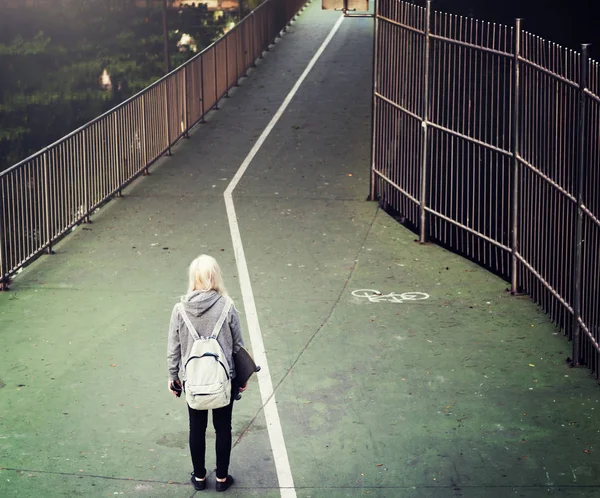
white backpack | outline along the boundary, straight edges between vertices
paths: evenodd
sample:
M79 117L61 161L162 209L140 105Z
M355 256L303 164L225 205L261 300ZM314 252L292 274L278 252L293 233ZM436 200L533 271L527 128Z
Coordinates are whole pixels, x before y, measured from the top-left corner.
M185 383L186 401L191 408L197 410L204 410L220 408L226 406L230 403L231 391L231 379L229 363L217 339L220 331L232 305L232 300L226 297L226 303L212 333L209 337L201 337L191 323L181 303L178 304L179 312L194 340L189 358L184 366L186 379Z

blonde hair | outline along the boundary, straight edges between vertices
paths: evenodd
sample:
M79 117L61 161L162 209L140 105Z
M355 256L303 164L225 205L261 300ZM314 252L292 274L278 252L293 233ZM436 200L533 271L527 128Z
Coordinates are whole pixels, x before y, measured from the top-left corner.
M203 291L214 290L224 296L228 295L225 287L223 281L220 268L216 260L212 257L208 255L202 254L193 260L189 267L188 276L188 293L195 291Z

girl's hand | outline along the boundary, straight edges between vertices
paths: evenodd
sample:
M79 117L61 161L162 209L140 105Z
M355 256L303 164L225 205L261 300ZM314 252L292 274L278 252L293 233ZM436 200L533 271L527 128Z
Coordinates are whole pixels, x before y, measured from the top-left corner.
M246 382L244 386L240 386L239 388L239 392L244 392L248 387L248 383Z
M174 381L169 379L168 383L168 388L172 393L175 397L179 397L182 388L181 385L181 381L178 379ZM178 387L177 391L174 387L174 385Z

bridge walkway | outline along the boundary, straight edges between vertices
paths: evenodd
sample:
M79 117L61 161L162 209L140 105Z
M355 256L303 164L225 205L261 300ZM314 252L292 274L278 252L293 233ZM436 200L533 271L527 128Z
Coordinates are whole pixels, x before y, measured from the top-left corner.
M39 259L15 278L11 291L0 294L0 497L57 496L192 496L185 404L166 392L166 336L170 310L186 287L186 267L198 253L209 253L220 261L230 293L239 307L247 343L257 348L256 330L251 334L235 249L243 248L277 407L267 412L259 390L268 390L267 378L255 378L234 411L231 473L238 479L229 496L373 497L600 497L598 416L600 392L586 370L567 369L568 343L529 299L509 296L506 283L472 263L433 245L418 245L413 234L365 199L368 193L370 147L372 19L344 19L276 123L268 125L338 20L340 13L324 12L313 2L210 118L139 180L56 246L56 254ZM233 242L223 194L265 129L270 129L232 194L241 241ZM289 469L295 488L281 491L279 485ZM208 468L214 468L214 456L208 451ZM380 291L376 298L360 289Z

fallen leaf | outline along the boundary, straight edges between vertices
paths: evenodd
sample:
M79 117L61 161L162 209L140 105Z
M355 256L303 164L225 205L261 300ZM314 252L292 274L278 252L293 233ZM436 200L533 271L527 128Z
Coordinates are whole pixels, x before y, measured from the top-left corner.
M531 364L530 362L529 366L531 367L535 367L535 364Z
M116 364L113 363L113 364L108 365L111 367L116 367Z
M376 465L378 466L379 467L383 466L384 465L380 463Z

